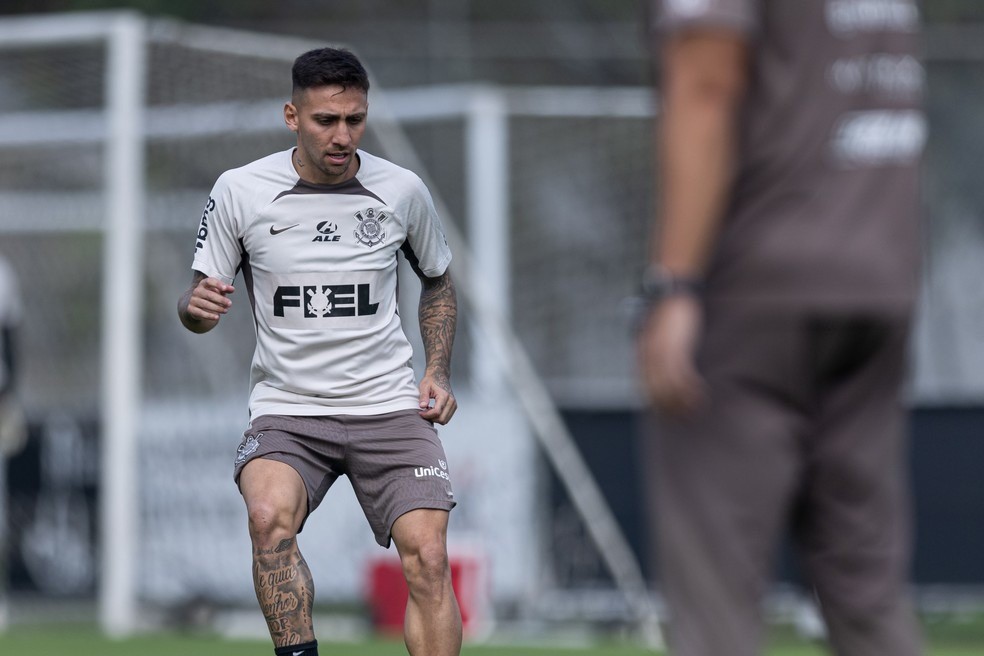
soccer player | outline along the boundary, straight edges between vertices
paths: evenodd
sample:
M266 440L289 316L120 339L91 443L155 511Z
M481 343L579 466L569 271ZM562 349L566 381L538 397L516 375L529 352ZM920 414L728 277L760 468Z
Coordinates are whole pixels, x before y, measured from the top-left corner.
M191 332L206 333L229 311L235 274L241 269L255 324L257 342L251 368L250 423L235 458L235 478L247 506L256 593L278 655L317 656L317 644L312 623L313 579L295 538L338 476L347 474L379 545L396 544L410 592L404 630L408 652L415 656L448 656L460 653L461 618L452 587L446 544L449 511L455 505L445 453L432 424L447 424L458 407L448 379L457 315L455 290L448 271L451 256L429 192L417 175L359 149L367 124L369 80L361 62L347 50L326 48L303 53L293 64L293 95L284 108L284 122L297 136L296 146L224 173L215 184L198 227L193 283L178 303L179 318ZM423 283L418 312L427 363L419 384L415 384L410 348L397 311L397 252L402 252Z
M907 585L910 554L902 386L918 266L918 166L927 128L921 106L925 72L916 55L920 16L914 0L664 0L655 3L656 58L661 77L661 115L658 129L659 219L644 287L651 303L640 340L644 388L656 412L647 459L662 590L668 602L671 647L675 656L750 656L760 652L762 639L760 607L782 530L790 526L826 624L833 651L842 656L916 656L922 649Z

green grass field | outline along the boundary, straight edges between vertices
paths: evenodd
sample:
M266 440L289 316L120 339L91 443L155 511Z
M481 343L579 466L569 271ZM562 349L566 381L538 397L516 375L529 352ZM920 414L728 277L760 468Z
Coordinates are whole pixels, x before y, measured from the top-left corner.
M272 656L273 651L268 641L232 641L210 636L194 635L156 634L123 641L111 641L101 637L95 629L88 626L60 625L40 628L15 628L0 636L0 655L30 654L37 656ZM466 645L462 656L654 656L652 652L637 646L612 643L583 647L524 645ZM984 622L977 620L971 622L945 623L927 626L929 645L927 656L981 656L984 652ZM360 643L321 643L320 653L324 656L405 656L406 652L401 642L393 640L373 640ZM822 656L829 653L819 645L810 644L776 631L770 641L766 656Z

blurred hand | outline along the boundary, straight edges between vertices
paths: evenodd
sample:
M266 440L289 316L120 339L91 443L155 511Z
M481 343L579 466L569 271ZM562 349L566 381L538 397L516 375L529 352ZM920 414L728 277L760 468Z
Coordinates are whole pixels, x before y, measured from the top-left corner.
M203 279L192 289L187 306L187 314L195 321L217 322L223 314L227 313L233 302L226 297L234 292L234 287L212 277L208 277Z
M676 294L665 298L651 310L643 325L638 344L645 398L659 410L671 415L685 415L693 412L703 401L706 395L706 386L695 365L695 356L702 329L703 313L699 300L688 294Z
M448 376L442 373L425 372L419 384L419 401L420 413L422 417L437 424L444 425L448 423L457 409L457 403L450 386Z

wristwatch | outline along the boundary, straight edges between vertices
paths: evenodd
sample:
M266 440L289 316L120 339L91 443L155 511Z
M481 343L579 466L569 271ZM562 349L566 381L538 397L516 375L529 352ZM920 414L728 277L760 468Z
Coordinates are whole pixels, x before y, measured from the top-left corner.
M645 271L642 282L641 294L644 301L650 305L656 304L668 297L681 294L695 296L699 295L702 289L702 283L698 278L675 275L660 265L650 265Z

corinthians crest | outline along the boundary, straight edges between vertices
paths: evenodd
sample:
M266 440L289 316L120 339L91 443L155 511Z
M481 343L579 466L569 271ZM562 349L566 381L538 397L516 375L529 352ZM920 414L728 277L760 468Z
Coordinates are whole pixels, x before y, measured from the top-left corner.
M237 449L237 454L236 463L239 464L243 462L259 448L259 440L263 437L263 433L259 433L255 437L251 435L246 435Z
M360 221L354 232L354 234L358 241L370 247L380 243L385 239L385 232L381 223L388 217L383 211L376 212L372 207L361 212L356 212L355 217Z

